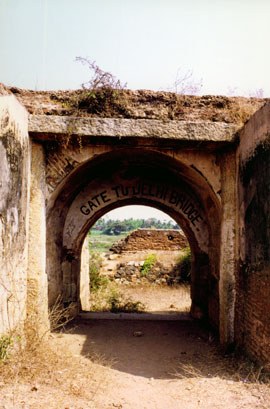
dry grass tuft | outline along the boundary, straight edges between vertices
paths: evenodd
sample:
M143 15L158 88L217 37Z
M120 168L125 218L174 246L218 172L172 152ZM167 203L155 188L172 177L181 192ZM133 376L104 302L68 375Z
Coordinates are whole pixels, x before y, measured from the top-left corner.
M20 388L26 390L26 393L36 391L42 388L51 388L54 392L56 387L61 389L61 396L74 396L91 401L99 389L102 389L104 382L104 370L102 365L104 357L95 355L85 358L79 355L76 356L59 342L57 338L62 338L65 334L58 331L66 331L65 326L73 317L72 310L72 306L64 307L60 297L49 311L49 316L51 329L58 332L51 333L46 325L34 313L29 317L25 326L25 334L23 338L14 332L8 335L12 341L9 347L8 354L8 359L0 359L0 388L13 392L6 395L18 395L17 390Z
M49 316L50 328L51 332L53 332L57 330L66 326L69 322L73 320L76 315L76 311L73 311L73 305L71 304L66 307L63 306L63 302L62 297L58 296L54 304L50 307L49 312Z
M79 402L82 408L87 403L89 408L95 407L94 403L96 396L103 393L107 386L107 375L105 367L105 358L101 355L95 354L84 357L81 355L74 355L74 352L68 348L66 343L63 338L70 335L60 331L53 333L49 333L41 338L37 341L37 336L33 338L31 343L29 339L25 342L13 336L14 341L10 354L10 358L6 360L0 360L0 396L2 395L8 408L17 408L16 403L23 398L28 404L28 408L34 408L43 409L45 401L48 407L55 409L70 406L67 402L72 402L71 406L73 407L74 401ZM61 310L58 306L54 313L59 317L66 317L65 309ZM44 398L39 399L32 396L36 393ZM32 399L35 403L34 406L31 405ZM62 325L61 331L66 331ZM107 368L111 363L106 363ZM25 406L18 406L20 409Z
M270 365L268 364L261 366L251 361L246 357L233 354L229 356L224 354L223 352L217 344L213 344L207 358L207 365L206 365L204 356L198 353L194 361L194 356L182 355L175 362L175 367L171 374L180 379L195 378L220 378L218 379L249 384L265 384L270 385Z
M50 336L49 340L43 342L35 351L22 348L6 362L0 362L0 385L9 386L15 395L20 387L24 387L27 391L37 391L46 388L55 392L61 390L61 394L57 393L56 399L60 399L64 396L69 397L75 397L85 399L89 402L93 400L97 392L101 392L106 384L106 378L104 369L101 365L102 361L102 357L94 357L94 361L99 362L98 364L81 357L74 357L67 349L60 346L55 351L55 341Z

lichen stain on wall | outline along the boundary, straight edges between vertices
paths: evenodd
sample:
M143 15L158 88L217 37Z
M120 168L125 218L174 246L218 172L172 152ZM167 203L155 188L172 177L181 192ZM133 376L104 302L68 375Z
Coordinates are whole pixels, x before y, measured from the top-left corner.
M30 160L28 128L28 116L26 110L18 102L14 96L2 96L0 99L0 187L1 191L0 202L0 312L0 333L5 333L22 327L25 313L27 266L28 240L28 219Z
M269 361L270 351L270 264L270 131L269 117L270 109L270 103L258 112L257 123L254 116L252 123L248 125L240 143L239 195L240 247L240 263L237 278L237 290L236 319L235 323L237 344L243 348L251 357L261 362Z

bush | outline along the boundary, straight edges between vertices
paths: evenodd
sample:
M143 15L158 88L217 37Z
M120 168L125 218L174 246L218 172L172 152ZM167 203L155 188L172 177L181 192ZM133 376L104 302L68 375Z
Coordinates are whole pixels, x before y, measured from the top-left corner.
M189 246L188 246L183 250L183 254L180 255L178 259L177 265L177 269L180 270L180 280L178 281L190 281L191 265L191 250Z
M122 313L142 312L145 308L144 304L142 302L138 301L133 301L128 298L126 298L123 294L119 292L115 289L113 289L111 294L108 298L109 308L109 310L114 313L124 312Z
M95 114L102 114L109 117L115 112L122 114L127 115L125 104L123 102L124 96L120 93L126 86L126 84L121 84L120 80L116 79L111 73L104 71L93 61L88 58L80 57L76 57L76 60L89 68L91 75L90 79L88 82L81 84L84 91L78 98L71 102L74 107L81 109L85 109L88 113Z
M89 267L90 287L90 291L94 292L98 290L103 287L106 287L108 283L108 279L105 277L101 275L100 271L102 264L102 259L101 255L97 252L93 251L90 252L89 263Z
M151 253L147 256L147 257L143 264L141 268L141 274L144 276L146 276L149 272L156 262L157 260L157 256L155 254Z

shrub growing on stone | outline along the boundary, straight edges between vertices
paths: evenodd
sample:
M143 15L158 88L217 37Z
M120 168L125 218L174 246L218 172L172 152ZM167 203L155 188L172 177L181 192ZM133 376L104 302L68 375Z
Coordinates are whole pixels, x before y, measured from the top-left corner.
M121 92L127 85L123 84L109 72L104 71L93 61L88 58L80 57L76 57L76 61L77 61L87 66L91 74L90 80L81 85L84 92L78 95L76 100L73 101L73 105L77 108L84 109L89 113L96 114L102 114L105 116L110 117L113 112L123 113L123 115L128 116L128 112L126 112L126 107L123 101L123 94L121 98Z
M151 253L150 253L145 260L141 268L141 274L144 276L146 276L149 272L151 269L155 264L157 260L157 256L155 254Z

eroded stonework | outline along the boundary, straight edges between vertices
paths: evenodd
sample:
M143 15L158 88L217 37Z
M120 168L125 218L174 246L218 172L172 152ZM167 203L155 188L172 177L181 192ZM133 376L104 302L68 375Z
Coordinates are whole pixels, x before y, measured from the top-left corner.
M192 306L190 314L203 316L219 333L221 342L225 347L237 341L253 358L263 361L270 359L269 342L269 227L268 223L270 195L268 187L270 118L269 103L265 100L219 97L190 97L144 91L123 91L123 105L115 103L112 110L95 114L83 99L82 91L66 92L36 92L0 86L0 156L0 248L1 252L0 287L0 333L12 330L33 313L36 319L32 321L34 331L46 331L48 327L48 302L51 306L59 297L65 305L72 305L75 312L83 300L79 296L87 290L82 281L87 275L87 249L84 240L91 226L111 209L131 204L141 204L158 208L172 217L183 229L190 245L192 254L191 289ZM11 91L15 94L28 111L17 101ZM73 105L75 96L80 103Z
M22 330L26 314L27 280L28 252L28 231L30 175L30 156L27 112L12 95L3 92L6 96L0 96L0 211L0 335L15 329Z
M115 253L120 254L123 252L127 252L146 251L150 250L173 251L178 251L182 250L188 246L188 242L186 238L182 232L178 230L156 229L138 229L128 234L124 239L122 239L114 243L109 249Z

